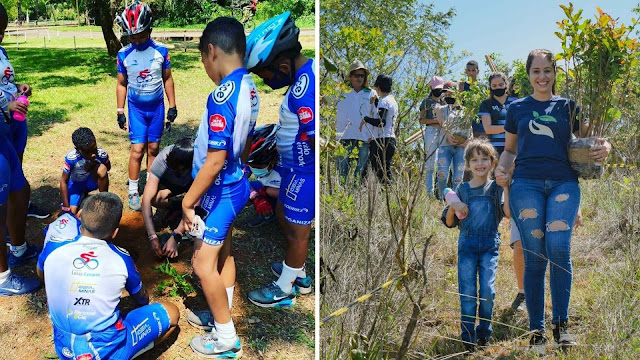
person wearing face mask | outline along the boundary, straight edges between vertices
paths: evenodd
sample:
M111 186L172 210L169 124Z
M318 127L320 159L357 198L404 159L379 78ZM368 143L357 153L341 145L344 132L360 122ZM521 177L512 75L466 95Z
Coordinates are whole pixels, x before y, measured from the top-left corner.
M438 149L437 175L438 193L439 199L444 199L444 189L447 188L450 169L452 178L451 184L456 187L462 182L465 168L464 151L465 153L466 141L460 144L453 135L443 130L445 138L440 145ZM447 82L442 89L444 90L443 99L445 105L436 107L436 116L440 123L443 123L447 118L460 116L460 107L455 98L453 91L458 85L454 82Z
M131 209L138 212L141 208L138 190L138 181L142 160L146 149L148 170L157 154L164 127L164 95L166 91L169 107L166 115L167 119L166 129L169 130L177 115L174 86L168 49L164 44L155 41L150 38L153 19L149 6L136 0L123 11L122 15L116 17L116 21L122 28L124 33L129 36L130 44L120 50L117 55L117 85L116 89L117 107L117 123L122 130L128 130L131 144L128 170L129 176L128 202ZM124 114L125 97L127 101L129 123Z
M427 193L430 197L434 195L434 170L437 159L438 147L444 142L444 133L440 130L441 126L436 117L435 112L435 108L442 104L442 95L445 82L440 76L433 76L429 82L431 91L428 96L424 99L420 105L420 124L426 126L424 133L424 142L426 157L425 170Z
M279 129L276 135L276 142L281 161L283 190L279 192L276 212L287 242L287 248L284 261L272 263L271 269L278 279L257 290L249 292L248 297L253 304L262 307L289 307L295 304L295 295L311 293L312 280L306 273L304 265L308 255L308 247L315 210L315 99L315 60L306 58L301 52L302 47L298 39L300 31L291 17L290 12L285 12L264 22L249 34L246 41L245 65L248 70L262 78L265 84L273 89L288 87L281 106L279 116Z
M507 110L511 102L506 91L508 84L507 78L505 74L501 72L494 72L489 76L490 94L490 98L481 103L478 114L481 117L483 126L491 144L500 155L504 149L505 141L505 134L504 125L506 121Z
M156 234L152 218L152 207L168 209L164 220L168 221L172 218L181 218L181 199L177 199L178 196L187 192L193 182L191 175L191 167L193 160L194 142L192 138L187 137L179 140L174 144L166 147L158 154L151 166L142 199L142 215L152 250L157 257L166 256L172 258L178 256L177 243L181 240L184 233L184 226L182 222L173 230L170 237L161 239Z
M276 124L268 124L255 129L253 140L248 158L246 163L257 180L250 182L251 191L250 200L259 216L246 222L249 227L257 227L263 224L271 222L275 220L275 211L281 183L281 168L277 166L278 158L278 154L276 146L276 135L278 128Z

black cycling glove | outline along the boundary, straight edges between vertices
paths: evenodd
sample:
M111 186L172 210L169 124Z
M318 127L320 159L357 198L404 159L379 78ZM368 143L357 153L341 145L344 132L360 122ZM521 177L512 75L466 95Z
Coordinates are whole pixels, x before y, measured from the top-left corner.
M171 127L171 125L173 122L177 117L178 111L177 113L177 109L174 105L174 107L169 108L167 112L167 121L165 126L165 130L170 131Z
M126 118L124 114L117 113L117 121L120 128L124 130L125 128Z

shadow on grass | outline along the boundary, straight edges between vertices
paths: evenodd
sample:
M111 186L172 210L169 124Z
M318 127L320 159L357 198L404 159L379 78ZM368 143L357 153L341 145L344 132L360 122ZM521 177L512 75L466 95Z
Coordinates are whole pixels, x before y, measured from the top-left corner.
M44 103L38 102L33 102L29 109L28 122L28 136L40 136L42 135L55 124L69 121L68 111L64 109L51 107ZM79 103L78 106L83 107Z
M106 50L90 49L85 49L77 51L70 49L26 49L18 50L12 49L10 52L11 59L17 73L21 78L25 76L33 78L37 85L33 90L62 86L62 87L86 84L95 84L106 74L116 77L115 58L109 56ZM57 73L64 70L77 68L78 67L88 67L89 71L83 71L84 77L70 76L50 75L42 77L37 74L46 73Z

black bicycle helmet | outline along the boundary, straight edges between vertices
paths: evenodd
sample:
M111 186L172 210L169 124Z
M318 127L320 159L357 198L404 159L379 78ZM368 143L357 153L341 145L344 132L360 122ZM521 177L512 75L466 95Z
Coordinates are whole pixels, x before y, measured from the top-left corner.
M301 51L301 45L298 40L300 31L290 16L290 12L287 11L264 22L247 36L246 43L245 67L250 71L255 71L270 65L280 54L289 51L293 53Z
M248 158L247 163L249 165L257 164L262 165L267 165L272 163L278 156L276 145L276 133L278 129L277 124L267 124L269 125L264 125L255 129L253 139Z
M116 23L122 27L123 31L126 35L134 35L151 28L153 21L152 12L149 6L145 3L135 0L132 4L125 8L121 16L116 16Z

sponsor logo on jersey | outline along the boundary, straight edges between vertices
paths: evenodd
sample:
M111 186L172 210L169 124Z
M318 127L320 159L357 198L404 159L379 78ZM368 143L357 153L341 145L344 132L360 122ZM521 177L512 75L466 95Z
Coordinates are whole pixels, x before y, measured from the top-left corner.
M254 107L258 105L258 99L257 92L255 88L252 88L250 92L251 100L251 105Z
M4 184L0 185L0 192L3 192L8 186L8 184Z
M222 104L228 100L233 93L235 89L235 83L232 81L227 81L214 90L213 95L213 99L216 104Z
M294 97L298 99L302 97L305 93L309 85L309 78L308 74L304 73L306 74L302 74L298 80L294 85L291 91L291 92Z
M90 305L90 299L81 297L77 298L75 298L74 306L80 305L81 306L86 306Z
M132 337L132 345L135 345L146 336L151 333L151 328L147 321L150 319L146 318L142 323L132 329L131 333Z
M225 129L226 127L226 119L223 115L219 114L215 114L210 116L209 121L209 125L211 130L215 132L221 131Z
M84 354L83 354L76 357L77 360L92 360L93 358L92 354L88 353Z
M94 294L96 292L97 284L93 283L92 283L73 282L70 287L69 292L74 293Z
M222 140L209 140L209 145L219 147L226 147L226 141Z
M299 118L301 123L304 124L308 124L313 118L313 110L309 107L300 107L297 112Z
M96 315L96 311L89 311L73 310L69 309L68 311L67 309L67 318L71 318L81 320L86 320L88 316L92 316Z
M66 357L73 357L73 353L66 347L63 347L62 352L62 354Z
M71 168L68 163L65 162L63 168L63 169L67 171L71 171Z
M96 256L92 250L86 253L82 253L78 258L73 259L73 265L76 269L80 269L85 268L92 270L96 269L98 267L99 263L97 259L97 254Z
M62 218L57 221L56 228L60 229L61 230L65 228L69 222L69 220L64 218Z
M4 71L3 73L2 80L2 84L4 85L8 85L9 83L13 83L14 79L14 73L12 68L8 66Z

